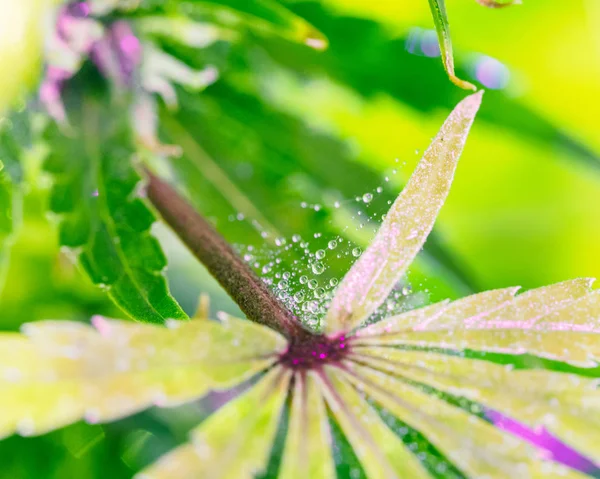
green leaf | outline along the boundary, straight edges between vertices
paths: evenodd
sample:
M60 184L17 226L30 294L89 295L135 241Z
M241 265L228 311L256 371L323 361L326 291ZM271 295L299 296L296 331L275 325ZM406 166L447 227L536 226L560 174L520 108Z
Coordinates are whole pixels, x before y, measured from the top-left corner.
M23 112L17 112L0 121L0 294L2 291L8 269L10 249L14 235L20 223L21 211L21 184L22 177L21 158L24 147L29 145L31 141L31 135L27 113Z
M141 178L132 165L133 150L126 115L103 106L101 100L84 97L72 102L78 106L69 109L69 116L78 129L66 136L55 124L50 127L46 137L53 148L44 168L54 176L54 185L50 200L50 209L60 216L60 244L72 250L93 282L107 291L112 300L134 319L146 322L163 323L168 319L187 319L186 315L168 291L167 283L163 273L168 263L158 241L149 232L156 218L142 197Z
M9 258L10 244L14 231L15 227L17 203L13 184L7 174L2 170L4 166L0 159L0 293L2 292L3 286L5 281Z
M289 10L275 0L257 0L250 2L241 2L234 0L190 1L188 14L198 20L209 21L213 24L223 26L239 32L242 27L260 35L277 36L291 41L305 44L318 50L326 49L328 45L328 39L307 21Z
M474 85L457 77L455 73L454 64L453 52L450 34L450 29L445 4L445 0L429 0L430 9L433 16L435 26L438 36L444 67L451 81L456 85L465 89L474 90L478 89Z

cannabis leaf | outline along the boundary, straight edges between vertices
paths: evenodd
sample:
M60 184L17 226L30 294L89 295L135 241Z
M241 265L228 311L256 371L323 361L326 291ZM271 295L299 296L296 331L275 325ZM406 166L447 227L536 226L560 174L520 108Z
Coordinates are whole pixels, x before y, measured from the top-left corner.
M51 210L60 217L60 243L73 252L93 282L106 290L115 303L133 318L143 322L163 323L169 319L184 319L188 317L168 292L164 274L166 259L158 242L149 232L156 218L144 201L141 178L130 162L135 151L126 120L117 115L110 115L110 109L101 103L109 100L88 95L72 95L69 99L73 104L69 109L77 127L68 137L54 124L49 127L45 137L53 146L44 168L52 175L54 182L51 198ZM107 117L115 120L106 122Z
M488 291L452 303L442 302L368 324L367 319L418 253L450 188L454 170L482 97L480 92L463 100L453 111L421 161L409 183L392 208L374 241L343 280L332 302L324 334L281 325L285 336L259 324L223 315L219 321L209 321L205 312L191 322L169 322L170 328L94 318L94 328L71 322L43 322L24 326L23 333L0 335L1 432L6 435L16 431L24 435L39 434L84 417L91 422L114 420L151 405L173 405L202 396L210 390L228 388L260 373L258 379L247 391L217 411L191 432L191 443L179 447L139 474L139 479L186 478L252 478L266 470L281 419L289 413L283 451L276 474L279 478L337 477L333 443L340 434L355 453L367 478L439 478L426 456L416 454L390 422L389 417L422 435L445 459L444 467L466 477L579 478L584 475L540 454L536 447L494 423L489 417L499 414L532 429L543 427L571 447L598 463L599 397L597 381L578 374L523 367L518 357L525 353L583 367L595 365L600 357L600 295L590 289L590 280L575 280L516 295L517 288ZM503 365L484 353L503 353ZM520 364L520 370L505 366Z

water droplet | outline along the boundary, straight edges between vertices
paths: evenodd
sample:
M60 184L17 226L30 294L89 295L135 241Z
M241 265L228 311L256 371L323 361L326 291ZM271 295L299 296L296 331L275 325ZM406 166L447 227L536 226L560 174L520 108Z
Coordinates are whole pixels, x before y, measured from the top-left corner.
M309 289L314 290L318 285L318 281L315 279L310 279L312 280L308 281L308 285Z
M338 282L339 281L335 278L330 279L330 283L329 281L331 287L333 287L337 286Z
M320 298L324 296L326 292L324 288L321 287L314 290L314 294L315 298Z
M236 218L240 221L244 220L245 217L243 213L238 213L236 216Z
M335 249L337 246L337 241L333 240L330 240L328 244L328 248L331 250Z
M312 270L314 274L320 275L321 274L325 271L325 267L323 263L321 262L315 262L312 266Z
M299 242L301 240L301 236L297 234L294 234L292 237L292 241L295 243Z
M297 303L301 303L304 299L305 297L305 293L301 291L295 293L293 297L294 299Z
M291 276L290 272L284 272L282 276L283 279L285 280L289 280Z
M308 311L313 313L317 312L319 306L317 302L318 301L311 301L304 304L307 304L307 307Z
M376 193L381 193L383 192L383 188L380 186L381 187L377 187L376 191L378 192Z
M306 284L308 281L308 277L305 275L304 275L299 278L300 285L301 284Z
M373 197L374 196L370 193L365 193L362 198L362 201L365 203L369 203L372 201Z
M320 260L324 258L326 254L327 253L323 250L317 250L315 254L316 258Z
M322 39L319 38L307 37L305 41L305 44L310 47L317 50L323 50L327 48L327 42Z
M354 257L358 257L360 256L362 252L361 248L357 247L352 250L352 254Z
M339 201L335 201L334 203L334 207L336 208L340 208L341 205Z
M284 280L281 280L278 284L278 288L282 290L283 290L287 289L289 285L288 281Z
M277 246L281 246L286 244L286 239L282 237L281 238L277 238L275 239L275 243Z
M318 211L317 212L321 210L321 205L317 204L316 203L313 207L314 211Z

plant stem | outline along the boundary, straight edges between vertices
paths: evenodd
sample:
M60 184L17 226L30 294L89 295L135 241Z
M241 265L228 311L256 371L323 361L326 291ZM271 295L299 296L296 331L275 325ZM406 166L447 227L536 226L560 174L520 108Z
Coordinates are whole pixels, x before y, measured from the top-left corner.
M263 282L240 257L223 237L182 197L167 183L150 172L146 171L148 180L147 195L150 201L161 215L163 219L227 292L249 319L274 329L289 338L310 334L284 305L279 302Z

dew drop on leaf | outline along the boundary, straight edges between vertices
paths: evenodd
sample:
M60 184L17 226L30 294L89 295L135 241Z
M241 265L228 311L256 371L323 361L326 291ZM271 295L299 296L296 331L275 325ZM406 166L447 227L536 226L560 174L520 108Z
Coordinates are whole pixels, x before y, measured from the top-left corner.
M325 267L323 263L321 262L315 262L312 266L312 270L314 274L320 275L321 274L325 271Z

